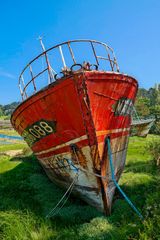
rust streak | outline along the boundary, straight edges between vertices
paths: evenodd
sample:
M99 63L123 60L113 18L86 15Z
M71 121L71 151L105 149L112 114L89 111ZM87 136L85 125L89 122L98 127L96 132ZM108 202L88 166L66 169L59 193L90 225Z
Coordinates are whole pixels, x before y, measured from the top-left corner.
M100 96L111 99L117 101L119 100L117 99L112 97L105 94L104 94L94 91L93 93L99 96Z

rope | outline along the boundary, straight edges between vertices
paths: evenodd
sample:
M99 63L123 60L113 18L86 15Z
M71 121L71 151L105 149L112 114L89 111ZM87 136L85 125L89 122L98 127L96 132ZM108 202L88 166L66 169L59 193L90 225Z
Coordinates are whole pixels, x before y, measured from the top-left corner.
M112 161L112 154L111 149L110 140L111 139L107 138L108 152L109 159L111 172L111 176L113 181L115 185L118 189L122 195L131 207L137 214L140 218L142 220L144 219L142 215L139 211L134 205L131 201L123 191L120 187L116 181L114 174L114 169Z
M97 177L99 177L106 180L107 178L107 176L104 177L104 176L94 173L92 173L86 170L81 167L78 158L77 160L79 167L80 168L77 168L78 171L74 178L72 182L65 193L60 200L56 205L46 216L46 218L49 218L54 216L58 214L61 210L67 201L74 187L76 181L77 181L79 174L79 170L86 172ZM123 191L120 187L116 181L114 174L114 169L112 161L112 155L110 143L110 139L108 137L107 139L108 151L110 166L111 170L111 174L112 180L122 195L131 207L137 214L140 218L142 220L144 219L142 215ZM65 198L66 196L66 200Z
M58 214L61 210L67 201L73 189L75 183L78 178L79 174L78 176L78 173L77 173L72 182L65 193L60 200L56 205L46 216L46 218L49 218L54 216ZM64 199L65 197L66 197L65 201ZM62 204L60 207L61 202ZM67 195L68 193L68 197ZM62 201L64 200L64 202Z
M100 178L106 180L108 179L107 175L105 176L100 175L82 168L79 161L76 151L74 147L72 147L74 153L76 157L77 163L78 164L77 173L69 187L58 203L56 205L46 216L46 218L49 218L58 214L61 210L67 201L74 187L74 185L79 175L79 170L80 170L89 174ZM112 162L112 154L110 144L110 140L111 139L107 138L108 152L110 165L111 171L111 176L113 181L115 185L121 193L125 199L132 208L142 220L144 219L140 212L138 210L126 195L120 187L116 181L114 174L114 168ZM133 109L139 121L141 121L140 120L136 111L133 104L132 105ZM129 106L128 104L126 111L128 110ZM126 119L122 120L125 121L125 120ZM84 76L84 71L83 74ZM68 197L67 195L68 193ZM65 198L66 196L66 200Z
M90 172L90 171L85 169L81 167L78 157L76 151L74 147L72 147L74 154L75 154L78 165L77 171L78 170L82 170L80 171L85 172L91 175L93 175L97 177L101 178L105 180L107 180L107 176L103 176L94 172Z
M113 181L115 185L118 189L122 195L131 207L137 214L140 218L142 220L144 219L142 215L123 191L120 187L116 181L114 174L114 169L112 161L112 155L110 143L110 139L108 138L107 137L108 152L110 165L111 171L111 176ZM49 218L54 216L58 214L61 210L67 201L74 187L75 182L76 182L79 175L78 171L72 182L65 193L60 200L56 205L46 216L46 218ZM94 175L103 179L107 179L107 176L103 177L104 176L94 173L92 173L84 169L80 166L79 160L77 160L79 166L80 167L76 169L79 171L80 170L84 172L86 172L92 175ZM66 196L66 200L65 198Z

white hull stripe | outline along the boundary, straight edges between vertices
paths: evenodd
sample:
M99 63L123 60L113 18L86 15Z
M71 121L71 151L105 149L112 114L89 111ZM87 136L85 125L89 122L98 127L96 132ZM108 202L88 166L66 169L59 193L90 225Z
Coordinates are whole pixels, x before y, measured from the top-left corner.
M55 150L68 146L71 144L77 143L83 140L89 139L88 138L88 136L86 135L84 135L78 138L76 138L67 142L56 146L40 152L35 153L35 155L40 155L46 153L48 153ZM123 128L119 129L107 130L101 131L97 131L96 134L97 138L99 136L107 135L105 134L112 133L116 133L128 131L131 129L129 128Z
M34 154L36 155L40 155L44 153L47 153L58 149L71 145L69 144L73 144L79 142L83 140L85 140L89 137L86 135L84 135L80 137L69 141L63 144L59 145L58 145L55 147L53 147L49 149L36 153Z

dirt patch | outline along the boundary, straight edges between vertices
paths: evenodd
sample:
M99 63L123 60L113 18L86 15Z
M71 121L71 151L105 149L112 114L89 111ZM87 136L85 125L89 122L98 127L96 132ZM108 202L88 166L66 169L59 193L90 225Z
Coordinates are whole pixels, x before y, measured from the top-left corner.
M24 149L20 149L18 150L9 150L4 152L3 154L7 155L11 157L19 156L23 156L24 155L23 150Z

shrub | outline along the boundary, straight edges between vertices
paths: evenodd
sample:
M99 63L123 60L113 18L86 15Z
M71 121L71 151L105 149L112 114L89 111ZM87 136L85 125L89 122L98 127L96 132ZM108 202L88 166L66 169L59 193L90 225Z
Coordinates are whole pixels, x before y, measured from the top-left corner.
M160 164L160 139L155 139L157 140L154 140L148 143L147 148L147 149L149 152L153 157L153 158L156 162L157 166L159 166Z

